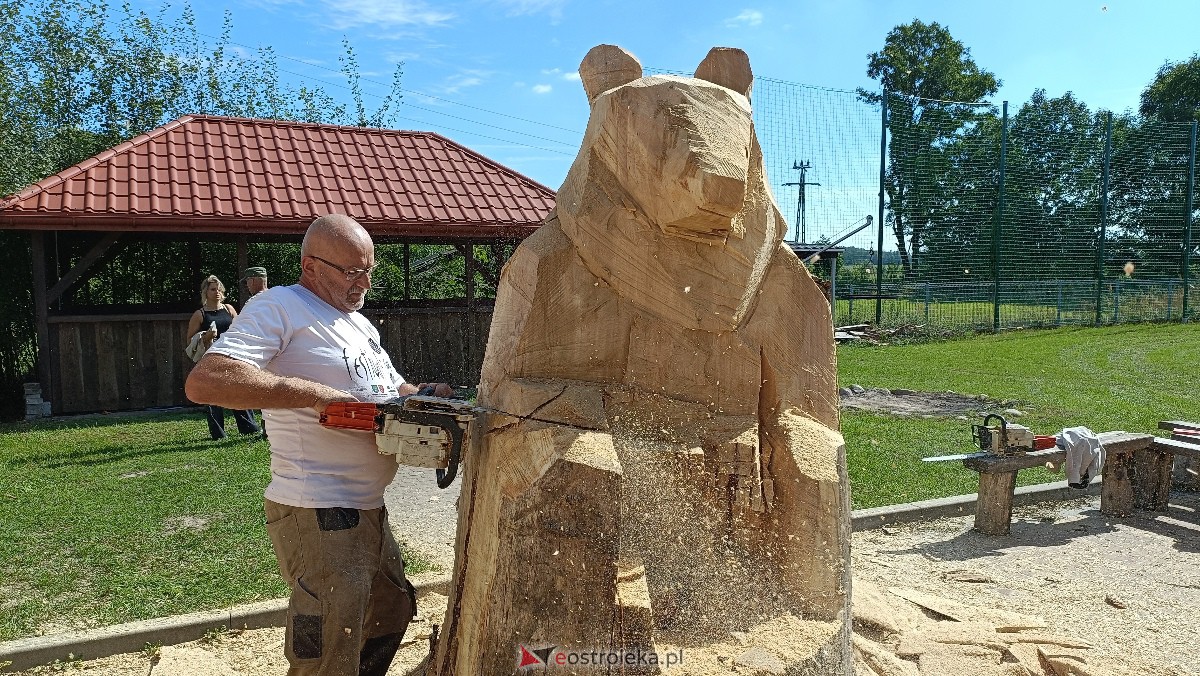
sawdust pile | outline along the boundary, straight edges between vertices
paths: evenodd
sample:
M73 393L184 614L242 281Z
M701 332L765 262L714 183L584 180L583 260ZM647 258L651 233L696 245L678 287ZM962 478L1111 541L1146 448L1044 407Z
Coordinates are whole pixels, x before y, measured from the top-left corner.
M1195 640L1195 609L1200 603L1200 550L1195 515L1200 512L1200 494L1174 494L1170 514L1141 513L1127 519L1114 520L1098 513L1098 498L1015 509L1012 535L994 538L971 531L970 516L856 532L853 537L855 648L859 675L955 676L962 674L1153 676L1195 675L1200 649Z

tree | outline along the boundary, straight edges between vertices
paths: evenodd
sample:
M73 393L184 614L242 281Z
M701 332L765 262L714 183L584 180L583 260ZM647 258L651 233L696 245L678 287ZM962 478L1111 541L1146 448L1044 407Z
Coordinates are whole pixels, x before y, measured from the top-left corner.
M1194 54L1189 60L1176 63L1166 62L1158 71L1153 80L1141 94L1139 112L1144 117L1165 122L1189 122L1193 120L1200 120L1200 57Z
M888 96L889 156L885 184L890 203L888 218L894 233L906 272L911 273L917 265L927 229L936 226L941 206L946 200L945 185L927 180L948 168L944 148L956 135L982 119L993 108L973 103L996 92L1000 83L993 74L980 68L970 56L970 51L942 25L915 20L888 33L883 50L869 55L867 74L882 85L882 93L858 90L859 97L870 103L880 103Z
M184 114L207 114L377 126L394 123L403 67L398 65L390 92L373 112L364 104L357 63L349 42L341 65L353 97L353 111L318 88L289 86L281 81L274 52L268 46L245 56L231 45L232 19L227 12L221 37L211 41L199 34L191 8L185 3L177 17L168 16L169 6L153 14L123 6L114 13L104 0L0 0L0 129L0 196L4 196ZM174 261L187 257L183 244L142 242L118 246L92 282L79 288L75 300L98 303L148 303L193 300L193 283ZM10 291L0 303L0 320L11 329L0 336L0 410L20 406L15 385L33 366L34 345L29 237L22 232L0 231L0 268L5 269ZM70 266L92 245L85 234L63 234L54 240L60 264ZM217 272L230 282L238 276L231 263Z
M1087 276L1094 259L1099 223L1099 203L1104 142L1104 117L1093 113L1070 93L1049 99L1043 89L1034 92L1010 123L1007 163L1006 196L1001 259L1012 270L1019 270L1023 278L1065 278Z

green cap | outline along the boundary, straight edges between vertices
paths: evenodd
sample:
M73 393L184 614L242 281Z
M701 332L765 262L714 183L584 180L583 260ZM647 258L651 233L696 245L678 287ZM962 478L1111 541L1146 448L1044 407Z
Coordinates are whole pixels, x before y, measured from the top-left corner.
M263 267L249 267L244 270L242 279L255 278L267 278L267 270Z

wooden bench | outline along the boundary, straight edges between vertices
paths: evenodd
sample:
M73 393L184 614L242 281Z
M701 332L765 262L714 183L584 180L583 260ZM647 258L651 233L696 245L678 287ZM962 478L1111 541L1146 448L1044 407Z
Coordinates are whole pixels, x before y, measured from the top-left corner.
M1066 460L1066 450L1055 448L1018 455L1006 456L990 455L964 459L962 465L979 473L979 486L976 504L975 529L988 535L1001 535L1010 533L1013 500L1017 472L1022 469L1042 466L1049 461L1059 465ZM1139 503L1156 504L1157 494L1148 494L1139 499L1139 492L1133 481L1136 472L1135 464L1158 438L1152 435L1113 431L1099 434L1099 439L1105 450L1105 459L1102 473L1101 512L1108 515L1127 516ZM1169 458L1166 462L1168 486L1170 463ZM1155 451L1154 462L1162 462L1156 458L1162 451ZM1153 490L1159 490L1156 482ZM1155 482L1160 479L1155 473Z
M1170 438L1154 437L1147 451L1138 455L1135 466L1135 479L1137 486L1136 508L1151 511L1165 511L1172 483L1171 473L1175 455L1182 455L1191 458L1200 458L1200 436L1190 433L1200 433L1200 423L1185 421L1163 421L1158 424L1160 429L1169 430L1173 433Z

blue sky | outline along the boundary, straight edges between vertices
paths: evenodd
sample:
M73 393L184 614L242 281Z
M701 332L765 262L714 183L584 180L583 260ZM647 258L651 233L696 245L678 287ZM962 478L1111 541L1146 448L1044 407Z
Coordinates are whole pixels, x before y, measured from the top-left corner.
M1139 94L1164 62L1188 59L1197 48L1194 28L1200 24L1200 3L1193 0L1012 0L1003 3L962 0L692 0L688 2L601 0L258 0L193 2L201 32L219 36L223 11L233 13L232 42L249 47L273 46L287 78L296 84L319 84L336 96L349 98L337 69L343 36L352 43L361 66L369 106L386 92L395 62L405 62L400 127L437 131L556 189L577 149L589 112L575 70L586 51L598 43L615 43L634 53L648 69L690 72L712 46L737 46L748 52L755 75L832 89L878 88L865 74L868 53L879 50L889 29L917 18L945 25L967 47L978 64L996 74L1004 83L995 101L1008 100L1013 112L1039 87L1053 97L1070 91L1093 109L1125 110L1137 108ZM155 10L160 3L138 0L135 7Z

